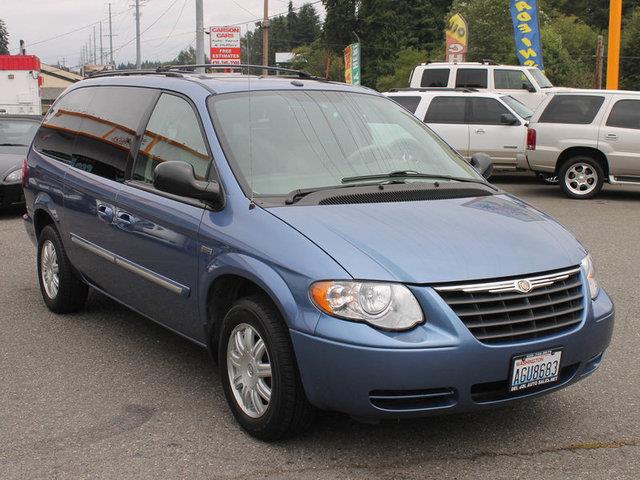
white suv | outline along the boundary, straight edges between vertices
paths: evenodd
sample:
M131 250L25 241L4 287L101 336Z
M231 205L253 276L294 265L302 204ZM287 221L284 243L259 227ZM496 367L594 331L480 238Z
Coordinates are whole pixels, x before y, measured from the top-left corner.
M438 134L467 160L477 153L485 153L492 158L496 170L528 170L525 154L525 145L527 134L527 123L533 112L510 96L487 92L481 92L471 89L404 89L390 91L383 94L404 107Z
M531 120L527 143L527 156L530 169L534 171L558 176L561 187L569 197L580 199L592 198L599 193L605 182L640 186L640 93L624 91L585 90L576 92L554 94L545 100Z
M511 95L534 111L541 104L547 92L569 90L555 87L537 67L528 67L505 65L500 65L490 61L484 61L480 63L467 62L463 63L424 63L415 67L410 78L410 88L464 88L485 89Z

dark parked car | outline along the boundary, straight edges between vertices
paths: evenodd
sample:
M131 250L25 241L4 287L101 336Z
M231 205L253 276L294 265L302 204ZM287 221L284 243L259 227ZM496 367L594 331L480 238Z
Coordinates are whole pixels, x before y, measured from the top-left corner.
M571 234L551 218L485 181L492 167L488 156L475 156L470 165L420 121L396 103L367 88L323 81L298 72L295 76L199 75L176 69L157 73L105 76L76 83L53 105L37 135L25 169L26 228L37 247L38 276L44 301L53 312L66 313L82 308L90 286L207 349L219 363L224 394L237 421L255 437L273 441L308 427L315 408L340 411L361 419L399 418L478 409L550 393L587 377L597 369L610 342L614 321L613 303L596 282L591 257Z
M0 209L24 202L21 183L22 173L22 164L27 154L30 145L43 117L27 115L0 115Z

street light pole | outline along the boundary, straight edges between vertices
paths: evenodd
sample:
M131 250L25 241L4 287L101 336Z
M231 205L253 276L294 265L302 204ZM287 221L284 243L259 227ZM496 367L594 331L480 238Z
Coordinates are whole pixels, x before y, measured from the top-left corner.
M607 67L607 80L606 85L608 90L616 90L619 86L619 71L620 53L621 33L622 11L622 0L610 0L610 8L609 31Z

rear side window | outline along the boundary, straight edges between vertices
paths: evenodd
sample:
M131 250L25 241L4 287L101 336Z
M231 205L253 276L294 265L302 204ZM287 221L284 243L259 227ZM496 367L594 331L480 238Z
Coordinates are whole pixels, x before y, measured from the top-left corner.
M411 96L390 96L388 97L403 107L414 115L421 101L421 97Z
M635 129L640 129L640 100L619 100L614 106L605 125L612 127Z
M487 88L487 69L473 69L463 68L457 70L456 88Z
M443 68L441 69L428 69L424 70L421 81L421 87L426 88L432 88L447 87L449 82L450 70L449 68Z
M156 105L147 125L134 167L132 179L151 184L153 180L153 173L156 166L165 161L183 161L192 165L197 179L205 180L211 159L206 146L196 112L185 99L171 94L162 94Z
M58 101L49 111L43 120L43 122L34 139L34 149L48 156L68 164L72 163L72 152L83 116L87 114L87 108L93 96L93 88L80 88L70 92Z
M425 123L438 123L461 124L465 123L467 99L464 97L435 97L431 102L424 119Z
M501 122L501 115L510 113L508 109L498 101L492 98L470 98L471 105L470 124L497 125L503 125Z
M533 90L533 86L527 77L525 73L519 70L504 70L496 69L494 72L494 81L496 89L509 89L513 90L517 89L526 90Z
M550 102L540 117L539 122L544 123L584 124L591 124L604 102L604 97L600 96L586 95L556 95Z
M102 177L107 179L121 182L124 181L126 167L132 150L137 142L137 131L144 116L157 94L154 90L140 88L118 87L96 87L91 89L95 92L88 107L83 115L73 152L72 166Z

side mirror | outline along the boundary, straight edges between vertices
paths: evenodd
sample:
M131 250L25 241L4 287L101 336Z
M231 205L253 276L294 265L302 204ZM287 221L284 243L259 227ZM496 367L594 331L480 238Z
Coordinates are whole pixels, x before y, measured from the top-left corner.
M475 168L485 179L489 179L493 173L494 167L491 157L489 155L482 153L477 153L472 156L470 162L471 166Z
M520 123L519 121L513 114L509 113L502 113L500 119L500 123L504 125L510 125L508 126L517 125Z
M529 85L525 84L523 86L525 90L526 90L530 93L536 93L536 89L533 85Z
M220 185L216 182L202 181L197 179L192 165L186 162L180 161L168 161L160 164L155 168L153 176L153 184L155 188L161 191L175 195L200 200L217 208L222 207L223 200Z

